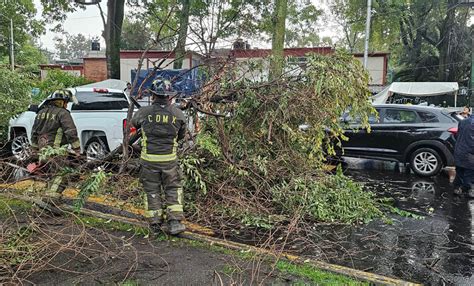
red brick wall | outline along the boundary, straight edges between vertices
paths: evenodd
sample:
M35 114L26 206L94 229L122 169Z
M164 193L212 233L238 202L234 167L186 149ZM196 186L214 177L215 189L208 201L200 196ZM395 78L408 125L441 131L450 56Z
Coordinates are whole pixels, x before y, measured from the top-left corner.
M88 79L96 82L106 80L107 78L107 72L106 59L104 58L84 58L83 64L84 68L84 77Z

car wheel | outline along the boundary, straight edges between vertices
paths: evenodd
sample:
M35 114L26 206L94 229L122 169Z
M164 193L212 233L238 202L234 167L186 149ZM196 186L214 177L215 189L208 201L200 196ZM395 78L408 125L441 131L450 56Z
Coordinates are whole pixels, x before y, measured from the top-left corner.
M414 173L420 176L424 177L428 177L436 175L439 173L443 166L443 162L438 152L430 148L422 148L415 151L411 156L410 162L410 166Z
M26 160L26 159L30 157L31 153L31 146L27 137L26 133L23 132L18 134L12 139L11 144L11 152L14 157L15 158L20 161Z
M100 160L104 158L109 152L109 150L104 137L91 137L86 144L85 148L87 160Z

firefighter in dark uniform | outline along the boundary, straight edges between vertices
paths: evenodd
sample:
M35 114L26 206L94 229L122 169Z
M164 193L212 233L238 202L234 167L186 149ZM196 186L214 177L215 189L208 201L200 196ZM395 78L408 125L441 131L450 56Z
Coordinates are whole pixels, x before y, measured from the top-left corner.
M80 144L77 133L77 129L72 118L70 113L67 109L67 104L73 96L69 90L58 90L46 99L46 101L41 109L36 116L32 131L32 141L33 147L40 149L47 146L59 147L70 143L72 148L76 153L80 153Z
M474 115L470 115L469 117L459 122L454 153L454 158L456 169L456 177L454 181L454 186L455 188L454 193L457 195L466 194L469 198L474 198Z
M149 220L151 229L159 233L165 217L168 223L166 229L171 235L176 235L184 231L186 227L181 223L184 218L183 211L183 194L177 154L178 141L184 138L186 131L185 118L182 111L170 103L169 96L173 95L171 84L168 80L159 79L154 81L150 89L153 97L153 104L138 110L131 121L132 125L141 129L142 135L141 168L140 178L146 195L147 202L145 215ZM165 200L162 200L163 192Z
M32 130L32 147L38 151L47 146L58 148L64 145L70 144L72 149L76 155L80 155L80 144L77 133L77 129L71 116L70 112L66 109L68 103L72 98L72 93L67 90L58 90L48 97L40 111L37 113ZM59 191L61 187L64 189L64 186L61 186L62 178L61 176L56 176L53 181L52 185L49 189L49 191L55 193Z

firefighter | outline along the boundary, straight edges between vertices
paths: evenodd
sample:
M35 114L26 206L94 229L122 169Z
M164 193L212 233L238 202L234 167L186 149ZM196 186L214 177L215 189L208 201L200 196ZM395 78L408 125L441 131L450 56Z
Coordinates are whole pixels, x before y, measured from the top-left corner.
M58 90L46 99L46 101L41 109L36 116L32 131L32 141L33 147L40 149L47 146L58 147L69 144L76 153L80 153L80 144L77 133L77 129L71 116L69 111L67 109L67 103L71 100L72 96L71 92L67 90Z
M146 210L145 215L148 219L152 230L156 232L160 232L166 217L167 224L164 228L172 235L176 235L184 231L186 227L181 223L184 218L183 211L183 194L177 155L178 142L184 138L186 132L185 119L183 112L170 103L170 96L174 94L169 81L157 78L153 83L150 89L152 96L153 104L138 110L131 121L132 125L141 129L142 135L141 168L140 177L146 196ZM165 201L161 200L164 194Z
M57 148L65 145L70 144L75 155L80 156L80 144L77 133L77 129L71 116L70 112L66 109L68 103L72 98L72 93L67 90L57 90L47 98L43 106L36 116L32 130L32 147L38 151L47 146ZM51 194L56 194L62 191L66 187L61 185L62 181L62 176L56 176L53 180L52 184L48 190Z
M469 198L474 198L474 122L474 115L470 115L469 117L459 122L454 153L454 158L456 169L456 177L454 181L454 188L455 186L454 194L459 195L465 193Z

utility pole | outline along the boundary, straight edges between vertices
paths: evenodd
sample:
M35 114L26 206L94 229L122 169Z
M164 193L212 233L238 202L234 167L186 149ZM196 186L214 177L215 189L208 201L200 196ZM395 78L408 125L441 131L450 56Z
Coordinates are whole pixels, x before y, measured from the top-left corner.
M365 40L364 59L364 68L368 69L367 68L368 66L368 62L369 42L370 35L371 17L371 8L372 0L368 0L367 3L367 16L366 23Z
M13 20L11 17L10 22L10 55L11 65L11 69L13 72L15 68L14 51L14 41L13 24Z
M471 52L471 77L470 84L469 89L470 87L470 94L472 98L474 95L474 52L472 49ZM474 38L472 41L474 42ZM474 47L474 44L473 45Z

